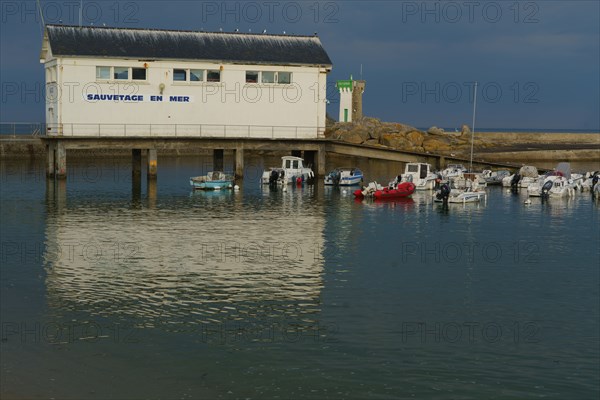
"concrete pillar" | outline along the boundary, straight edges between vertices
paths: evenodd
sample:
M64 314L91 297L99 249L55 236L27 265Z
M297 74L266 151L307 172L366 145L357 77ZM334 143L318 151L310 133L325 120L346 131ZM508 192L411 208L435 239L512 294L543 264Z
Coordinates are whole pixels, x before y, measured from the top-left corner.
M224 165L224 150L222 149L217 149L213 150L213 170L216 171L223 171Z
M235 177L238 178L242 179L243 178L244 166L244 151L243 146L239 146L235 151Z
M55 173L55 146L53 142L49 142L49 143L46 147L46 176L49 178L53 178Z
M300 150L292 150L291 153L292 156L297 157L302 157L302 151Z
M136 176L135 172L132 176L132 203L137 204L140 202L141 198L141 174L137 174Z
M55 177L62 179L66 179L67 175L67 168L66 149L63 143L57 141L56 145L55 158Z
M147 164L147 178L150 179L155 179L157 175L157 150L155 149L148 149Z
M438 161L437 169L438 168L440 170L444 169L446 165L446 160L444 156L439 156Z
M325 150L323 146L320 146L318 151L317 158L318 158L317 163L317 171L313 171L316 172L317 176L321 177L325 176L326 172L326 164L325 166L326 160L326 154Z
M157 195L157 184L156 179L149 179L147 182L148 206L150 208L154 208L156 207Z
M139 177L141 176L142 164L142 150L140 149L132 149L132 175L135 179L135 177Z

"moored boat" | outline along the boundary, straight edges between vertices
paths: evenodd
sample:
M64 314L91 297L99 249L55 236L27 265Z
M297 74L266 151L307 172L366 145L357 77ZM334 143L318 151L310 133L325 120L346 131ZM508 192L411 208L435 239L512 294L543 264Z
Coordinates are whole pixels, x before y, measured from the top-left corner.
M405 167L405 171L402 177L402 182L411 182L415 184L416 190L433 190L435 186L438 175L432 172L431 165L426 163L407 163Z
M261 179L263 184L274 185L285 185L295 183L303 183L314 178L314 174L311 168L305 167L303 166L304 161L301 157L285 156L282 159L282 168L272 168L264 171Z
M213 190L232 189L234 185L234 176L226 174L220 171L213 171L204 176L190 177L190 184L194 189L203 190Z
M351 186L358 185L362 184L363 178L363 174L361 170L357 168L336 168L324 177L324 185Z
M354 196L357 198L371 197L377 200L392 199L408 197L414 193L416 188L413 182L403 182L393 185L383 187L375 182L373 182L363 189L359 189L354 192Z

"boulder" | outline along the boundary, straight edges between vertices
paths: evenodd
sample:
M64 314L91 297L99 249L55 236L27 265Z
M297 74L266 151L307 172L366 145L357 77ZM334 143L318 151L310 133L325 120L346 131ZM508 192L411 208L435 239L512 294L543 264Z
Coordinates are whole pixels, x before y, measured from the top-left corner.
M411 141L410 143L403 135L399 134L385 134L381 136L380 141L381 144L395 149L405 149L412 147Z
M346 142L355 144L359 144L363 143L366 139L361 136L360 134L355 131L351 131L347 132L342 132L339 138L340 139Z
M427 131L428 134L441 136L445 134L444 130L435 126L431 126Z
M448 144L440 140L433 138L426 138L423 142L423 147L425 151L433 153L440 152L446 152L451 150L451 146Z
M414 130L412 131L411 131L406 134L406 137L414 146L419 147L417 146L422 146L424 139L424 135L420 131Z

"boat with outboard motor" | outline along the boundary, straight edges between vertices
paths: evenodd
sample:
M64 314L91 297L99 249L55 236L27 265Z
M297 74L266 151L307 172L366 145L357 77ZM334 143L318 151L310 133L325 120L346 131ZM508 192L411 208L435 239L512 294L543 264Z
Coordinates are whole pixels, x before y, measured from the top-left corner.
M434 195L434 202L443 203L460 203L462 204L479 202L487 199L487 195L485 191L476 189L462 189L450 188L449 183L443 183Z
M362 184L363 180L363 175L362 171L358 168L336 168L324 177L324 185L341 186L351 186L358 185Z
M410 196L415 192L416 186L411 182L397 182L396 180L384 187L376 182L372 182L362 189L358 189L353 193L355 197L359 199L371 197L376 200L385 200L403 198Z
M502 187L509 187L514 189L523 188L527 188L531 184L535 182L540 176L536 167L534 166L522 166L518 172L512 175L506 177L502 179Z
M416 190L433 190L436 184L436 179L440 178L437 174L433 172L430 164L424 163L407 163L405 167L405 171L401 178L401 182L411 182L415 184Z
M303 166L304 161L302 158L293 156L284 156L282 159L282 168L272 168L264 171L261 180L263 184L274 185L285 185L294 183L301 184L314 178L314 174L311 168L305 167Z
M528 195L534 197L557 197L572 196L577 189L581 190L581 181L584 177L579 174L571 174L570 164L567 162L560 162L555 169L555 170L539 177L536 181L530 184L527 188Z
M190 184L194 189L203 190L212 190L233 189L234 185L234 176L220 171L211 171L213 172L208 172L208 174L204 176L190 177Z

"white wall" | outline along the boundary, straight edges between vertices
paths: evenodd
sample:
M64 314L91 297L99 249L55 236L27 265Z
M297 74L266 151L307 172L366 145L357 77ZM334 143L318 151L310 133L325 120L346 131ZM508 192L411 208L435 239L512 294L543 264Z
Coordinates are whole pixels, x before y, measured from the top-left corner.
M352 122L352 90L343 88L345 89L340 89L340 102L339 119L338 117L339 122L344 122L344 109L348 109L348 120L345 122Z
M140 135L175 135L175 124L178 136L212 136L293 137L316 138L318 134L322 136L325 126L326 104L326 70L318 67L237 65L182 61L146 61L111 59L72 58L46 58L47 67L56 62L57 68L57 83L60 96L57 104L47 104L47 123L58 123L64 135L105 135L126 136ZM147 81L96 80L96 66L142 67L147 63ZM221 69L221 83L191 82L173 82L173 69ZM292 73L292 85L268 84L246 84L244 73L248 71L288 71ZM87 101L86 94L131 95L143 95L144 102ZM160 95L159 86L164 83L163 102L149 102L151 95ZM169 102L169 96L189 96L189 103ZM55 121L48 114L48 107L52 107L59 114ZM50 134L60 133L55 129Z

